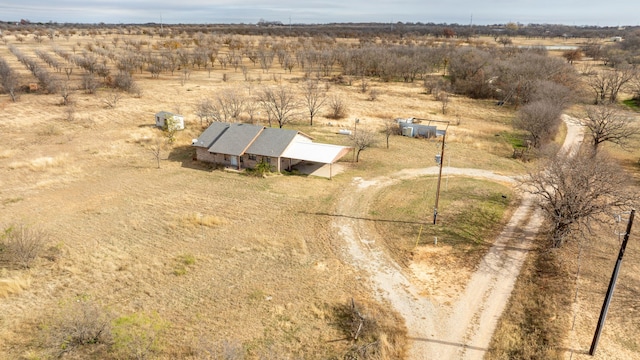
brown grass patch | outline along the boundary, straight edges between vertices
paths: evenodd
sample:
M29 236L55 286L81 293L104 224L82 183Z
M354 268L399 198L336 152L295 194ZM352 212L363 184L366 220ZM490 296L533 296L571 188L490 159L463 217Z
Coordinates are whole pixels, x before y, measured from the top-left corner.
M12 295L16 295L21 293L27 289L31 286L31 278L29 277L15 276L15 277L0 279L0 298L4 298Z
M64 166L67 160L68 156L67 154L61 154L54 157L48 156L44 156L36 158L31 160L21 161L14 161L9 163L8 167L13 170L20 169L27 169L34 172L40 172L48 170L48 169L57 168Z
M181 218L181 226L192 227L203 226L210 227L214 227L227 224L229 222L224 218L213 215L208 215L200 213L191 213Z

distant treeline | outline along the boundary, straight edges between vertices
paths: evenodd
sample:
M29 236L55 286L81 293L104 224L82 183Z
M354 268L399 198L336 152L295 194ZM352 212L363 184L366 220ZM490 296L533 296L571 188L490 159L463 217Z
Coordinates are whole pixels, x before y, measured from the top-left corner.
M424 36L459 38L469 38L479 36L519 36L533 38L596 38L623 37L636 31L640 31L640 26L624 27L574 26L555 24L519 24L515 23L484 25L408 22L384 23L338 23L316 24L284 24L279 21L266 21L261 19L257 24L162 24L156 23L134 24L110 24L102 23L94 24L49 22L43 23L22 19L18 21L0 21L0 29L13 30L35 27L89 29L120 29L130 33L137 33L139 29L154 29L159 34L169 29L174 32L184 33L212 32L247 35L293 36L291 37L321 35L342 38L363 38L377 36L395 36L399 37Z

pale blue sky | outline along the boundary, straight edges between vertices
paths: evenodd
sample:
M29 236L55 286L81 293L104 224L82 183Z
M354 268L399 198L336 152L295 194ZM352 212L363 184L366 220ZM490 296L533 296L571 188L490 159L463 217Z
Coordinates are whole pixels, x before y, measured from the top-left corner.
M161 17L164 23L255 23L262 20L298 23L362 22L424 22L469 24L472 18L474 24L495 24L511 22L609 26L626 25L640 25L640 7L637 0L617 1L571 0L526 0L522 1L514 0L345 0L235 0L131 0L125 1L103 0L0 0L0 21L28 19L34 22L119 23L135 23L160 22Z

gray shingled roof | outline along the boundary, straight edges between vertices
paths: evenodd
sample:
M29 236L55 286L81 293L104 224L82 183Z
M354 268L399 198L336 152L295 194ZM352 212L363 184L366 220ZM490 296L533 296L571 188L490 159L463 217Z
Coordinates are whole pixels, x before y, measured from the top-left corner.
M229 127L229 123L218 122L214 122L204 131L192 145L195 146L208 148L212 146L212 145Z
M239 156L243 155L247 149L260 133L261 133L265 127L248 124L234 123L232 124L228 124L228 128L219 136L214 141L208 151L212 153L218 153Z
M265 128L262 132L246 151L246 153L263 156L276 157L280 157L281 155L293 140L299 131L277 128Z

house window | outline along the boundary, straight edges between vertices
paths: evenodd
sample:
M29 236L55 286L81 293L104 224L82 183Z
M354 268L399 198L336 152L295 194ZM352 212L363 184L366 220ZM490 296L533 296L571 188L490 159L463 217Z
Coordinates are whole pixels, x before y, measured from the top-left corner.
M255 162L256 158L256 155L252 154L248 154L248 159L250 160L254 160Z
M269 164L271 163L271 161L270 157L263 157L263 161Z

